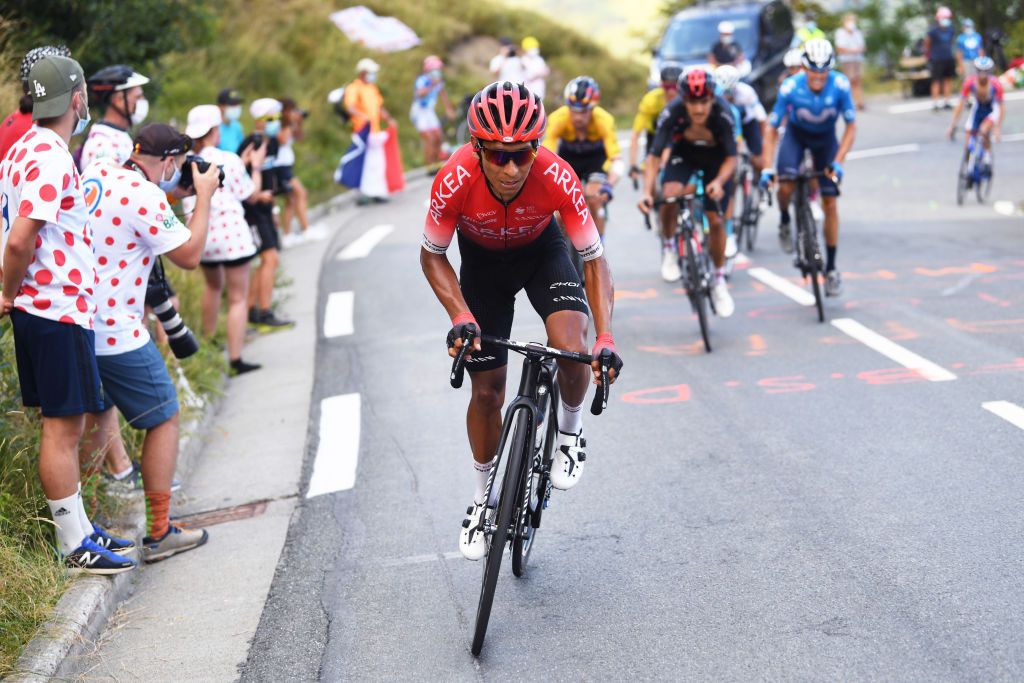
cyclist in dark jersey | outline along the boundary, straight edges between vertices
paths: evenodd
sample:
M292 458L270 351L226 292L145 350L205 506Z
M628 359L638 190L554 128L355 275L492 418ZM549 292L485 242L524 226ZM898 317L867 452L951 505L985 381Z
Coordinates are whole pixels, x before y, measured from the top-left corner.
M703 172L706 216L710 227L710 253L716 269L716 282L711 292L717 315L728 318L734 311L734 304L725 281L725 254L727 238L723 219L717 208L725 213L733 195L733 181L737 160L735 124L728 104L714 96L714 77L702 68L693 68L680 77L680 97L670 103L659 119L658 129L647 160L644 195L640 203L641 210L647 213L653 205L656 182L663 153L670 151L664 171L663 193L665 197L679 197L696 192L692 178L698 170ZM665 218L674 226L679 205L673 205L673 211Z
M506 338L511 331L516 294L525 289L534 308L544 318L549 345L576 352L587 352L588 310L592 308L597 337L592 353L596 356L605 348L614 353L609 376L614 380L622 366L611 334L613 284L600 239L579 180L568 164L538 143L547 121L541 100L521 84L506 81L491 84L474 96L467 117L472 140L457 151L434 178L420 257L425 276L450 317L449 352L454 357L466 327ZM478 482L469 514L472 523L460 533L460 549L467 559L479 560L485 553L484 537L475 531L481 514L495 502L482 499L499 440L506 381L507 351L484 343L476 336L467 365L473 389L466 422ZM579 480L585 458L582 434L582 407L588 386L586 369L575 363L559 363L558 376L560 391L558 448L552 465L551 482L556 488L569 489ZM584 261L585 291L572 263L563 238L551 215L559 211L569 238ZM462 263L458 278L445 253L457 233Z

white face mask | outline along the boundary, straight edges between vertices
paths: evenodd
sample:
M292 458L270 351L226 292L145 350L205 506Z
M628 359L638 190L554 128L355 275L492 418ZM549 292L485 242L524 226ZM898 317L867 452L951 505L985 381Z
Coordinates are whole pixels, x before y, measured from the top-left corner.
M847 31L852 32L856 29L856 23L853 21L849 21L844 23L844 26Z
M137 100L135 110L130 117L132 125L138 125L145 121L149 111L149 102L144 98Z
M725 34L721 35L721 42L724 44L731 44L733 41L733 36L730 34Z
M365 77L365 81L368 83L375 83L377 80L377 74L374 72L368 72Z
M225 108L224 112L225 118L229 121L236 121L240 119L242 112L242 108L240 105L236 105Z

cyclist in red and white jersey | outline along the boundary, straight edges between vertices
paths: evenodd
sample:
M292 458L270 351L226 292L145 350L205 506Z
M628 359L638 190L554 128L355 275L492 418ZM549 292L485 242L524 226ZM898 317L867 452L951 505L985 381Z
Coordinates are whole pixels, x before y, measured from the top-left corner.
M1002 84L993 74L995 65L990 57L982 56L974 60L976 74L966 79L962 88L961 97L956 106L947 134L950 139L954 137L956 125L965 106L969 101L970 107L965 129L968 135L964 145L969 144L971 132L976 132L980 135L984 149L983 163L989 164L992 136L998 140L1004 115L1003 99L1004 95Z
M592 310L597 337L592 353L596 356L605 348L613 353L609 376L614 381L622 366L612 335L613 284L596 226L588 208L583 187L568 163L538 144L547 123L542 101L521 84L504 81L489 85L474 96L467 115L471 141L455 152L434 179L419 259L427 280L453 323L448 335L449 354L455 356L467 325L494 336L507 337L512 329L515 297L524 288L534 308L544 318L549 345L574 352L587 352L588 312ZM459 548L467 559L480 560L486 548L483 536L475 531L479 517L493 501L484 501L484 493L499 440L506 382L507 350L482 343L476 335L467 365L473 389L466 422L476 475L475 498L468 514L472 524L462 530ZM585 458L582 430L582 408L588 386L587 369L576 363L559 364L558 377L561 399L558 414L559 437L550 475L554 487L567 490L579 481ZM585 290L571 260L563 237L551 216L559 211L573 246L584 260ZM462 263L458 277L445 253L457 234ZM596 361L592 373L600 377Z

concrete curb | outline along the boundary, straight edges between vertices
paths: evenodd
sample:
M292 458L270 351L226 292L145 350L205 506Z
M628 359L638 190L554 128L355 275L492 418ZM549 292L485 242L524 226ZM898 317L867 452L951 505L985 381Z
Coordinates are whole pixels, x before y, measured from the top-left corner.
M71 672L65 669L65 662L72 662L88 652L102 633L116 608L134 592L138 572L133 570L113 577L83 576L71 582L50 616L25 647L17 661L13 671L2 679L6 683L36 683L69 676ZM176 474L186 483L202 450L204 438L219 410L221 400L218 393L180 430L186 435L181 440ZM131 504L114 526L120 528L126 537L132 537L140 547L145 530L140 504ZM358 193L349 190L309 210L310 222L319 221L354 204ZM407 182L427 177L428 173L424 167L406 172Z

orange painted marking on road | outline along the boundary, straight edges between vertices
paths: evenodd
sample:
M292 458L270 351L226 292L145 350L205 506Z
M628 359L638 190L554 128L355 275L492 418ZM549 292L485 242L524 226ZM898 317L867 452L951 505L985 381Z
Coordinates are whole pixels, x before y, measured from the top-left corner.
M767 291L767 287L763 283L756 281L752 281L751 284L752 288L757 292L761 293Z
M858 379L872 385L907 384L928 381L916 370L900 367L898 368L892 368L860 372L857 376Z
M641 291L625 290L617 290L615 293L615 300L626 299L642 299L640 300L657 298L659 296L658 291L653 288L649 288Z
M930 277L941 277L951 275L959 275L975 273L994 273L999 269L991 265L980 263L972 263L968 266L957 266L934 269L918 267L913 270L917 274Z
M895 341L904 341L914 339L920 336L916 332L896 321L889 321L885 323L886 336Z
M1001 307L1007 307L1011 306L1011 302L1007 300L1001 299L995 296L985 292L978 292L977 297L982 300Z
M833 379L842 379L846 376L842 373L833 373L829 376Z
M955 329L971 333L982 334L1019 333L1024 332L1024 319L988 320L990 321L964 321L954 318L947 318L946 322Z
M735 380L731 380L724 383L724 386L732 388L740 386L740 382Z
M968 374L975 375L998 374L1009 372L1024 372L1024 358L1018 358L1008 364L999 364L982 366Z
M965 363L959 362L957 363L951 364L950 367L954 369L960 369L964 367L965 367Z
M691 394L690 389L687 383L633 391L622 395L621 400L627 403L646 405L676 403L689 401Z
M842 270L842 276L844 280L893 280L897 279L897 274L889 270L882 269L872 272L859 273Z
M681 356L702 355L705 353L702 341L698 340L690 344L669 345L661 346L639 346L638 349L645 352L676 356Z
M764 339L761 335L754 334L748 337L750 348L746 353L747 356L757 356L762 355L765 353L767 345Z
M815 384L802 381L807 378L803 375L792 376L765 378L758 381L757 385L765 389L766 394L795 393L810 391L816 388Z

